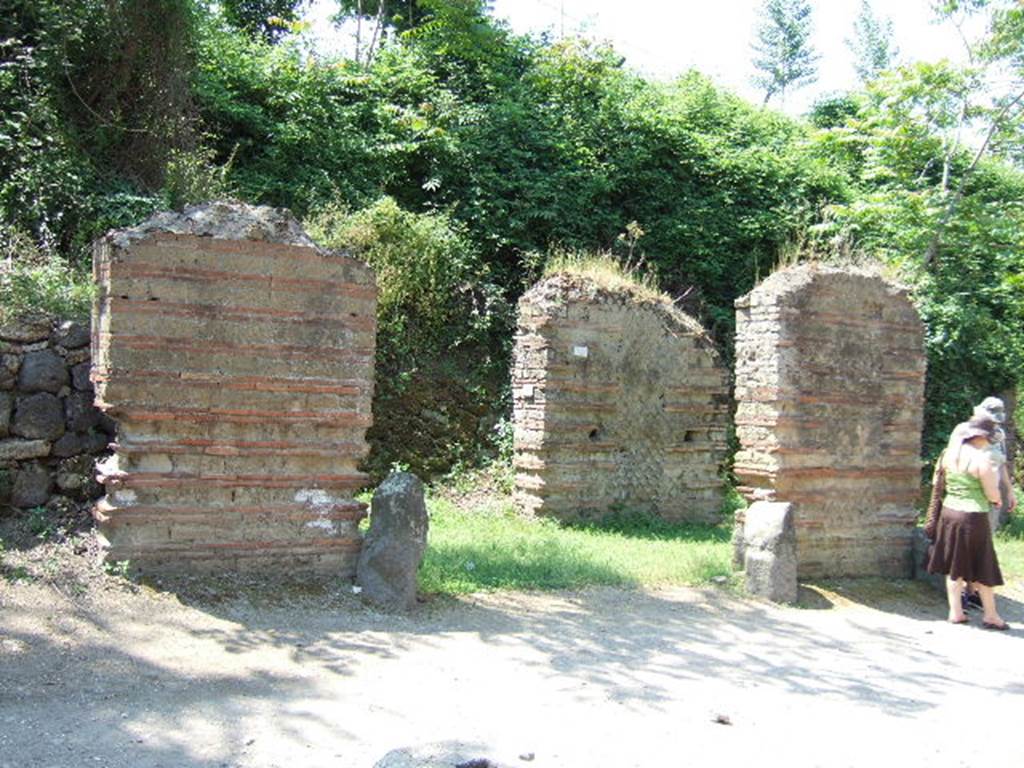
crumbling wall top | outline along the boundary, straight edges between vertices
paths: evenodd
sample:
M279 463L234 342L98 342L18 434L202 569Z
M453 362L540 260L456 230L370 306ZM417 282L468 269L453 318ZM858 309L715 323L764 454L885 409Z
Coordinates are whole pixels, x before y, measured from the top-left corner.
M118 248L128 248L132 242L146 239L158 233L165 233L203 237L225 240L253 240L307 247L322 251L304 231L293 215L286 209L251 205L239 202L216 201L186 207L182 212L159 212L136 227L114 231L105 236Z
M894 297L901 296L907 299L907 289L882 275L878 269L868 266L834 266L816 262L805 262L776 271L763 280L752 290L736 299L735 305L740 308L749 306L753 296L774 296L780 301L799 293L801 289L822 278L840 278L878 282L884 284L888 293Z
M557 309L574 302L627 305L631 304L652 310L664 320L670 330L692 336L717 355L714 343L704 327L694 318L676 307L669 296L640 286L634 286L624 282L613 286L604 285L585 275L568 272L559 272L537 283L520 297L520 305L528 304L547 314L556 314Z

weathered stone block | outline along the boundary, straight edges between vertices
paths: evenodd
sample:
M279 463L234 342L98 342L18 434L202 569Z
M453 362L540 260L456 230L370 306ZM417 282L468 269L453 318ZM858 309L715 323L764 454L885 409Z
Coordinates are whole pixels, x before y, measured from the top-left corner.
M32 343L44 340L48 337L51 331L51 321L49 317L43 315L29 314L0 323L0 339L20 343Z
M750 594L781 603L796 603L798 593L797 566L797 544L794 521L793 505L787 503L769 502L755 502L745 511L744 534L744 568L746 572L746 588Z
M68 349L77 349L85 346L90 343L90 330L88 325L72 321L63 321L54 330L50 338L51 343Z
M55 440L65 433L64 412L59 398L46 392L41 392L17 400L10 429L11 433L28 439Z
M27 462L22 464L15 470L11 493L10 504L18 508L29 508L44 505L48 500L54 484L53 478L48 468L37 462Z
M25 440L14 438L15 439L0 440L0 462L8 462L47 457L50 453L51 446L46 440Z
M0 391L0 437L6 437L9 433L10 422L13 405L13 397L9 393Z
M362 588L363 599L379 607L394 610L406 610L415 605L417 574L427 542L428 522L422 482L414 475L400 471L389 476L376 490L371 503L370 526L365 538L357 567L357 582Z
M66 365L70 368L88 362L91 358L91 350L90 346L86 346L76 349L65 350L63 355Z
M9 390L14 389L17 381L17 376L21 363L21 356L13 354L4 354L0 356L0 390Z
M24 357L18 377L18 389L26 393L45 392L56 394L69 383L69 375L64 360L52 350L45 349L27 353Z

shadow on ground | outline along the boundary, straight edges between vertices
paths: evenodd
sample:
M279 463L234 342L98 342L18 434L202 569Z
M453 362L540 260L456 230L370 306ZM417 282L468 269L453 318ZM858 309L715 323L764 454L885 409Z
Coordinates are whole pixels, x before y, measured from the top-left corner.
M787 608L740 599L715 589L648 592L610 588L550 594L502 594L430 599L407 616L384 615L361 605L345 584L215 583L196 579L138 587L96 586L80 595L39 583L5 585L0 602L0 756L34 750L39 759L12 763L22 766L61 764L62 753L88 763L94 753L110 766L178 766L200 768L265 763L246 761L264 737L256 725L271 714L278 738L339 744L338 765L346 764L344 745L360 743L359 727L334 714L338 693L372 667L378 675L396 674L420 653L443 655L454 641L468 642L528 673L565 680L575 702L599 707L611 702L635 713L672 712L686 686L711 680L723 686L850 703L898 718L910 718L941 705L954 689L994 696L1024 695L1021 684L982 675L970 679L961 673L962 644L931 642L947 631L942 596L920 583L861 580L803 585L799 607ZM1024 612L1018 584L999 599L1007 620L1021 624ZM1002 637L1016 645L1024 636L1020 629Z

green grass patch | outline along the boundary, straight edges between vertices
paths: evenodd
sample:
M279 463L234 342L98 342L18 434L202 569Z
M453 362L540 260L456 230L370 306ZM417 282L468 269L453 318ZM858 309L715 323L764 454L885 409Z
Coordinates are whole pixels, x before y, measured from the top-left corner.
M552 520L523 517L508 503L490 504L467 512L446 499L431 498L428 503L431 517L428 546L420 573L420 587L424 592L456 594L490 590L570 589L598 585L632 586L693 585L705 583L717 576L731 577L730 527L667 523L655 518L619 515L598 523L566 527Z
M1016 512L1009 522L998 531L995 536L995 546L1000 566L1005 579L1013 579L1024 578L1024 513Z

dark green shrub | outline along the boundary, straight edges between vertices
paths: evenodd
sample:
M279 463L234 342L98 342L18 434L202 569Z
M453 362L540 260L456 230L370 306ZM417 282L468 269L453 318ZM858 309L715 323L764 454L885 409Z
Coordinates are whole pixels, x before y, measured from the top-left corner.
M383 198L368 208L351 213L339 205L323 207L306 222L309 233L323 245L346 250L369 263L375 270L379 287L377 360L373 426L368 435L372 450L367 467L377 477L398 463L428 478L445 471L458 461L474 461L495 437L493 429L504 409L512 313L463 227L442 213L416 214L403 210L391 198Z

